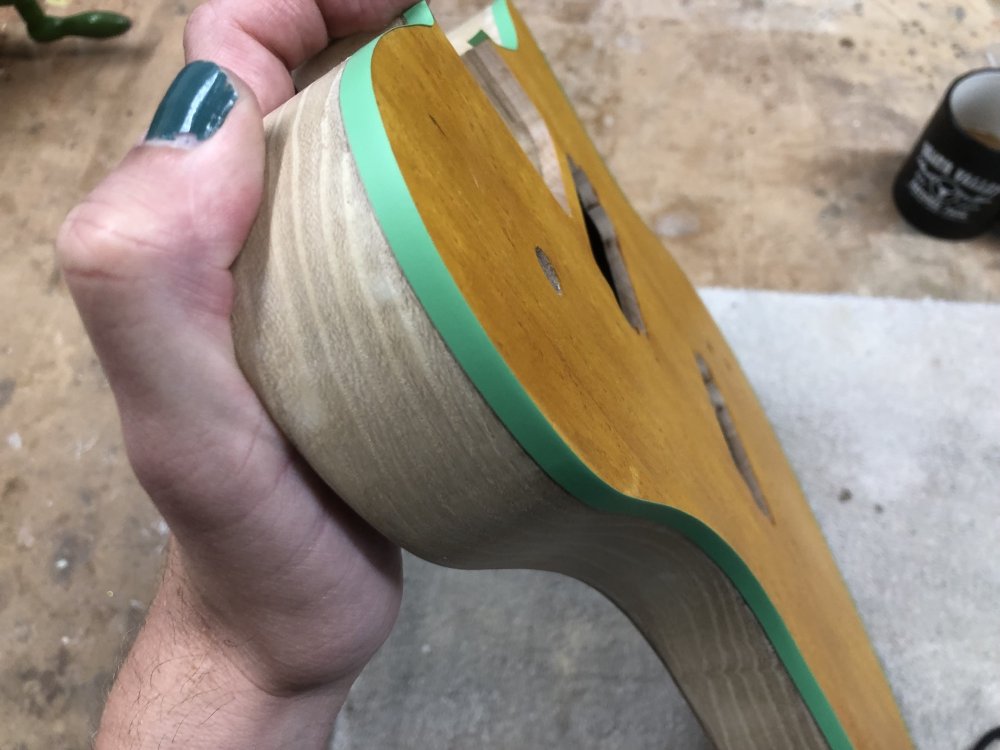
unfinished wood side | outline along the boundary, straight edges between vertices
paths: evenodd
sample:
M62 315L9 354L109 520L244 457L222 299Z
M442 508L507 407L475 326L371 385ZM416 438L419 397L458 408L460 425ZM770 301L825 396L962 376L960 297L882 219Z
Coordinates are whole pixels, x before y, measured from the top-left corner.
M373 216L346 143L338 111L339 69L307 90L268 118L267 199L250 239L234 268L238 290L234 320L238 356L246 373L273 416L321 477L378 530L422 557L455 568L538 568L571 575L602 591L632 619L663 660L716 745L725 750L797 750L826 746L754 617L726 577L696 547L673 530L645 521L599 514L566 494L523 452L456 363L406 281Z

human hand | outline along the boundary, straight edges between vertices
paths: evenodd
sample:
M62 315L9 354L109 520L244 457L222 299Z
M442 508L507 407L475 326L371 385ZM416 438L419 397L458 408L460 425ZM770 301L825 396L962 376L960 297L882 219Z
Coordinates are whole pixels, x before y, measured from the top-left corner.
M229 269L245 240L261 200L264 152L262 115L294 94L290 71L324 48L331 38L381 28L411 3L394 0L284 0L210 0L191 15L185 37L186 58L191 62L177 78L157 112L146 138L67 218L57 243L62 270L109 380L120 411L126 448L136 474L173 531L165 576L144 627L112 691L98 737L97 747L320 747L353 680L388 635L397 614L401 590L399 551L368 527L314 475L273 424L235 362L230 323L234 287Z

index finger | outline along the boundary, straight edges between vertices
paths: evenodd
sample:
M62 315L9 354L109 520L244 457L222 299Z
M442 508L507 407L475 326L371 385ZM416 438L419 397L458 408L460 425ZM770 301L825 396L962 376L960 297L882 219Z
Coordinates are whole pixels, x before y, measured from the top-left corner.
M381 29L412 4L415 0L210 0L193 11L186 28L184 43L186 60L204 59L212 61L233 72L250 86L256 95L264 112L269 112L296 93L290 72L325 48L331 39Z

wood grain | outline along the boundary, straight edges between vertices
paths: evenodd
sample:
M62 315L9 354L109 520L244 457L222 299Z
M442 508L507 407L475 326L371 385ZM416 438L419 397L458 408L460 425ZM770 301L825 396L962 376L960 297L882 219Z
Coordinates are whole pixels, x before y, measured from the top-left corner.
M612 519L578 503L545 475L512 438L458 366L412 292L371 213L341 129L319 125L336 111L339 74L304 91L294 107L281 108L268 123L268 196L282 196L310 185L306 198L268 203L234 269L240 290L234 317L241 363L273 415L328 484L381 531L424 558L452 567L541 569L569 574L604 592L634 620L672 671L720 747L802 748L823 746L812 722L745 604L725 577L689 541L665 527L628 518ZM328 220L302 223L302 210Z
M377 529L426 559L456 567L528 567L563 572L596 587L623 609L655 647L712 738L720 748L806 748L826 745L760 627L733 584L699 547L674 530L649 521L599 512L568 494L526 454L455 360L407 283L372 211L344 135L338 109L341 68L268 117L268 198L235 271L239 291L234 319L240 361L271 413L321 476ZM381 38L373 62L374 88L397 160L435 244L468 303L528 393L562 437L596 474L624 494L675 507L702 519L741 554L777 606L855 747L900 750L911 745L850 598L786 461L745 379L688 281L627 205L566 102L517 16L521 48L494 56L492 77L515 77L548 125L567 196L575 194L570 158L586 172L620 239L622 257L646 325L645 335L629 325L590 256L579 202L561 203L438 29L406 27ZM761 512L730 450L695 357L705 360L773 517ZM557 268L564 294L555 295L533 254L541 246Z

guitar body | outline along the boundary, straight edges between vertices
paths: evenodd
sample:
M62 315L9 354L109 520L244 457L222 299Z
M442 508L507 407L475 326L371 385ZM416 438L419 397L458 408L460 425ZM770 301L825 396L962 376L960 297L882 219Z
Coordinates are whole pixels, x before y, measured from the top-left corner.
M656 650L716 746L725 750L831 748L906 750L911 742L857 612L780 446L735 359L683 272L634 212L601 161L517 12L501 0L448 39L423 3L268 117L267 191L258 220L236 266L235 342L242 367L274 418L321 477L376 529L419 556L458 568L532 568L568 574L600 590L627 614Z

